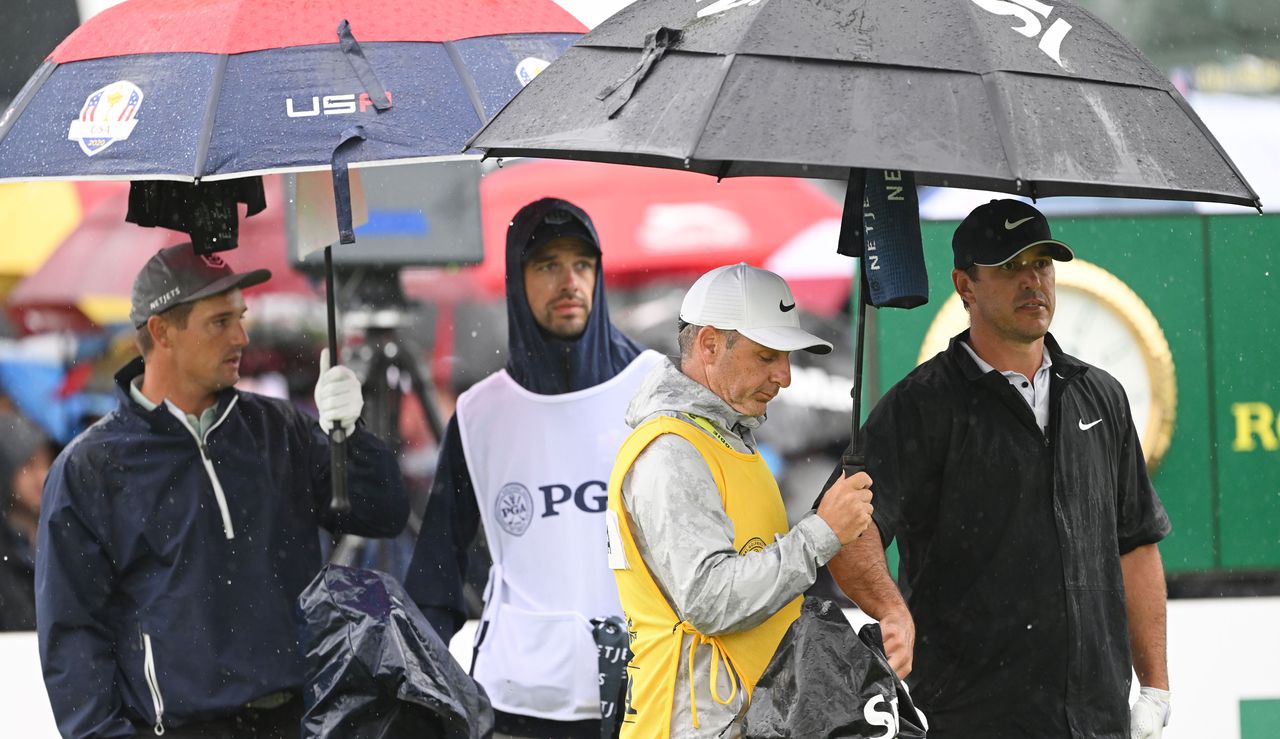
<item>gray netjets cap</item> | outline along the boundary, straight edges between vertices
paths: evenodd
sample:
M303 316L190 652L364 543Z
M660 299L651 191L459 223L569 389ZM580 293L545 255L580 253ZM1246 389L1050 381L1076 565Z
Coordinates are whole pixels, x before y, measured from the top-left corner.
M260 269L237 273L217 254L197 255L189 243L164 248L150 258L133 282L130 318L135 327L141 328L151 316L160 314L179 305L192 302L236 288L244 288L263 283L272 277L270 270Z

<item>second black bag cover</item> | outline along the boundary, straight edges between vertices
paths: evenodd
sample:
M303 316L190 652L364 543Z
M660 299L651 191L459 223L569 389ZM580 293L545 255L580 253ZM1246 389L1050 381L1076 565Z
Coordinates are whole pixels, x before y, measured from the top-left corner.
M493 711L484 690L463 670L397 581L389 575L372 570L327 565L298 598L305 620L308 669L302 737L355 739L487 739L493 732Z
M925 739L927 724L884 656L878 624L868 624L856 635L841 609L830 601L809 597L804 602L800 616L791 626L755 688L745 720L745 736L751 739L782 739L788 737L844 737L850 739Z

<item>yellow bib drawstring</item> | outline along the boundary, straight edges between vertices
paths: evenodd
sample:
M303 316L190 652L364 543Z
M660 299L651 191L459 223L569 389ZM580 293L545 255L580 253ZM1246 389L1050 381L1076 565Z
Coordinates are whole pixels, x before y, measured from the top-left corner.
M700 728L696 703L696 694L694 662L697 647L705 644L712 649L709 680L710 679L709 689L714 700L721 705L727 705L735 699L738 688L738 678L718 639L706 636L696 631L684 621L678 625L684 633L691 636L688 654L688 680L690 688L690 702L693 728ZM731 692L727 698L722 698L718 691L718 677L721 663L723 663L729 674L731 685Z
M703 417L693 415L685 412L684 415L730 450L736 451L732 445L713 425L709 420Z

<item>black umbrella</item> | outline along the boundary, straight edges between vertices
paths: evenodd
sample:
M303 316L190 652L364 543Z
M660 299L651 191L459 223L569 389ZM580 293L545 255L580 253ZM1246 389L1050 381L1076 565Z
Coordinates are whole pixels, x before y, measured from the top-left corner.
M937 2L804 0L637 0L587 34L517 96L471 142L491 156L534 156L583 159L689 169L717 176L774 175L844 179L850 168L907 170L916 173L918 184L996 190L1026 196L1083 195L1214 201L1258 207L1258 197L1210 133L1162 73L1113 29L1081 8L1060 0L941 0Z
M850 179L842 238L842 253L859 254L864 219L848 217L863 210L862 171L914 173L915 183L1002 191L1024 196L1079 195L1215 201L1262 208L1258 197L1204 125L1160 71L1118 33L1082 9L1061 0L943 0L927 3L904 0L637 0L587 34L518 95L469 144L491 156L525 156L580 159L687 169L717 176L769 175ZM863 312L860 308L855 349L855 442L859 408Z

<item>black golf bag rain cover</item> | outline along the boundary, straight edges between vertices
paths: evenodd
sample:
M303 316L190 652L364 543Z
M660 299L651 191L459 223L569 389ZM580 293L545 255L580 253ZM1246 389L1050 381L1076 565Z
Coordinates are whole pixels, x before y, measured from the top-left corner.
M807 596L800 616L786 633L778 649L755 688L745 719L745 736L749 739L775 739L807 737L862 739L925 739L927 725L885 657L878 624L868 624L856 635L840 608L830 601Z
M379 739L488 739L493 733L493 712L486 694L460 666L398 582L390 576L373 570L327 565L298 598L304 617L308 669L302 737L306 738Z

